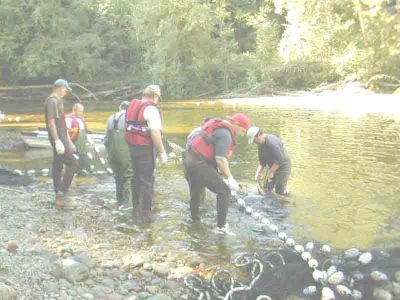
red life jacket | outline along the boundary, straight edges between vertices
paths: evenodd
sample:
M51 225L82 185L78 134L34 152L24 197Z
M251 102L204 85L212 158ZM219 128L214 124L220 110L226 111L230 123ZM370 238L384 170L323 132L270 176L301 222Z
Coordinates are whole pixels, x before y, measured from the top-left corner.
M202 125L202 130L192 138L190 146L190 150L201 155L206 159L212 161L215 159L215 146L211 141L214 131L219 128L227 128L231 135L232 141L229 146L228 153L228 158L232 157L234 153L234 148L236 141L236 135L233 127L228 121L219 119L211 119Z
M71 119L71 128L68 128L68 132L72 141L73 141L77 140L80 130L79 122L77 117L75 113L72 113L66 116ZM86 127L86 125L84 119L81 119L85 127Z
M143 114L146 107L151 106L156 106L153 102L136 99L133 99L130 104L126 112L125 121L126 131L124 137L127 143L131 145L143 145L152 146L153 144L147 122L144 118Z

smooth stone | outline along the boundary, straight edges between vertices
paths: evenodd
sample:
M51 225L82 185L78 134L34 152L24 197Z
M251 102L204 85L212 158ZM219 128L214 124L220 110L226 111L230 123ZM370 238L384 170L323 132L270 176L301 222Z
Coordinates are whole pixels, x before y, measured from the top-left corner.
M94 296L93 295L89 293L86 293L82 295L82 298L86 300L93 300L94 298Z
M17 295L16 292L13 287L12 287L0 282L0 299L3 300L15 300L17 299Z
M144 263L149 262L150 262L150 255L146 252L138 252L131 255L125 256L122 258L122 262L124 266L129 267L139 267L143 265Z
M168 275L171 269L170 264L166 262L162 263L156 263L152 265L154 273L158 274L156 275L164 276Z
M118 294L112 294L108 296L107 300L122 300L123 298L123 296Z
M373 296L375 300L392 300L393 297L392 297L391 293L381 288L375 288L373 292Z
M19 247L18 242L14 240L10 240L7 244L6 248L8 252L13 253L17 252L17 250Z
M50 293L57 293L59 291L59 287L57 282L44 282L43 285L43 290L44 288L45 292Z
M112 291L114 288L114 282L113 280L108 278L104 278L101 282L102 285L111 289Z
M57 265L61 270L62 277L66 279L71 283L84 281L84 280L88 279L89 275L89 271L87 267L83 264L72 259L64 259Z

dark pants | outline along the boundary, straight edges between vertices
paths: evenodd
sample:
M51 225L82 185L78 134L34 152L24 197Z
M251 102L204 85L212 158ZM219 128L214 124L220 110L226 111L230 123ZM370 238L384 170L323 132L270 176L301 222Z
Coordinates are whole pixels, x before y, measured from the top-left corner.
M190 193L190 201L191 217L194 222L200 220L199 213L199 207L205 192L205 188L209 189L213 193L217 194L217 226L222 227L226 224L226 220L228 211L231 194L230 190L226 183L224 182L222 177L215 168L209 163L197 157L190 153L186 153L184 163L185 177L189 185Z
M152 206L153 191L155 178L154 176L155 164L155 151L153 147L149 146L129 145L129 149L132 163L132 169L133 173L131 185L132 195L132 205L139 215L147 215L150 213Z
M275 187L275 191L277 194L284 195L287 193L287 184L291 171L291 163L290 159L289 159L281 165L275 173L272 179L270 184L269 189L271 192Z
M72 151L66 148L64 155L58 155L54 147L53 150L53 168L52 173L53 179L54 189L56 193L61 191L65 193L68 192L70 186L74 176L78 168L78 163L74 156Z

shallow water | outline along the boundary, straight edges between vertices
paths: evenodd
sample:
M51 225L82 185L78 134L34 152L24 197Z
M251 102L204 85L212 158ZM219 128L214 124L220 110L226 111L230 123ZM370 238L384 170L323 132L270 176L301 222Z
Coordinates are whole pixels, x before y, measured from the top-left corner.
M354 247L367 249L379 247L400 247L399 197L400 185L400 115L383 113L372 113L373 109L349 114L347 110L332 108L327 110L299 105L300 100L295 105L279 104L279 98L272 98L273 102L258 103L254 106L254 101L208 101L164 102L162 106L166 135L171 140L183 146L186 135L206 117L211 116L223 117L237 111L245 111L253 123L283 139L293 164L289 187L293 195L288 204L279 203L274 199L266 199L256 196L245 198L249 205L268 216L291 236L300 241L316 240L339 249ZM188 191L181 167L178 163L172 162L167 166L157 169L156 195L154 215L155 219L147 233L131 233L149 245L157 245L166 249L204 256L210 261L227 261L239 252L264 250L273 246L274 235L261 232L256 222L238 209L238 205L232 203L227 220L237 237L221 237L213 233L216 221L216 201L211 194L201 206L202 224L194 227L190 221ZM233 174L240 181L254 188L253 178L257 162L257 148L253 145L247 145L245 139L239 139L235 156L231 163ZM4 105L0 108L10 117L21 116L22 122L10 122L1 125L2 130L30 130L43 125L42 107L40 103L29 107L21 105ZM49 168L51 161L51 152L39 151L21 152L0 152L0 163L18 169ZM72 188L75 193L84 197L86 193L104 195L109 198L114 197L114 185L111 177L104 176L91 180L77 177ZM106 119L118 105L112 102L105 103L89 102L85 107L89 130L104 131ZM360 103L363 96L355 96Z

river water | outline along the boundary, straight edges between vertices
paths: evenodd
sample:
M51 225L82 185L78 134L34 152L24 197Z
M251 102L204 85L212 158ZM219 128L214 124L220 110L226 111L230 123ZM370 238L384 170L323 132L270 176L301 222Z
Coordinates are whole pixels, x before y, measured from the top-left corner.
M239 110L247 113L255 125L282 138L292 160L293 166L289 186L292 195L288 203L282 203L272 198L265 199L257 196L247 198L249 205L262 212L298 241L317 241L328 244L337 249L356 247L363 249L396 247L400 246L400 141L400 115L395 98L380 97L369 98L363 95L355 95L348 99L339 95L331 99L322 97L309 99L305 97L289 98L239 99L220 101L169 101L161 104L165 132L170 140L184 146L185 136L207 116L224 117ZM274 243L273 235L261 232L257 223L247 215L238 210L237 204L232 204L228 216L228 222L236 236L221 237L212 232L216 223L216 202L214 196L209 195L201 207L202 224L194 228L190 222L188 189L179 163L172 162L157 170L155 207L154 212L155 218L146 237L149 245L158 245L168 249L202 256L211 261L219 262L228 261L239 252L264 250ZM252 180L258 163L256 145L247 145L245 138L239 138L235 156L231 162L232 171L237 180L251 187L256 186ZM42 104L36 103L31 105L5 104L0 107L9 117L21 116L22 122L1 124L2 130L32 130L43 125ZM12 168L27 169L50 168L51 152L33 150L21 152L0 152L0 162ZM76 178L71 190L82 197L87 193L98 193L110 198L115 195L112 177L103 176L94 179ZM106 118L119 106L114 102L86 102L85 115L90 130L104 131ZM50 182L50 178L40 179Z

